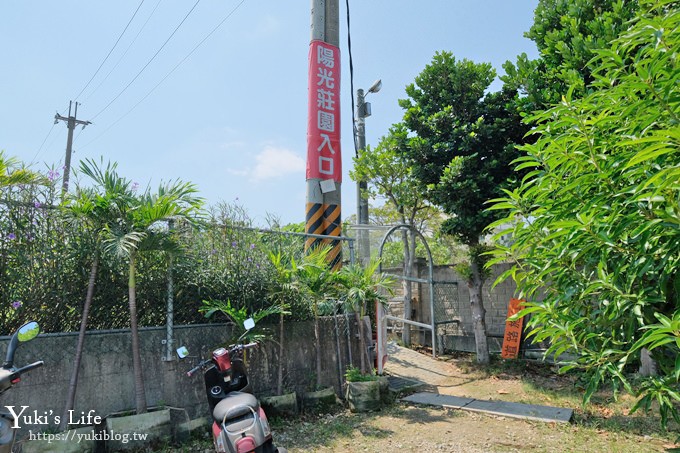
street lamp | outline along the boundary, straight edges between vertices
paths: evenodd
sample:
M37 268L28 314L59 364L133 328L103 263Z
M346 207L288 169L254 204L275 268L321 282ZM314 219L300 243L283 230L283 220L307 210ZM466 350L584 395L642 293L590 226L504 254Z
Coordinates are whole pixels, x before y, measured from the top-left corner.
M359 257L363 265L368 265L370 258L370 247L369 232L361 225L368 225L369 221L368 208L367 182L360 179L357 183L357 222L359 226L357 233L359 249ZM360 153L365 150L366 145L365 128L365 118L371 115L371 104L365 101L365 97L369 94L379 92L382 86L382 81L379 79L371 85L365 95L363 89L357 89L357 107L358 117L356 123L357 158Z

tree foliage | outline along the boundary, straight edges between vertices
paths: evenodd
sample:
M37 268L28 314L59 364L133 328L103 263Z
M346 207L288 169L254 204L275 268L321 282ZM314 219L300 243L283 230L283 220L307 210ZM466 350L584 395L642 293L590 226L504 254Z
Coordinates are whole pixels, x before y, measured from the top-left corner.
M645 11L607 49L595 50L596 58L588 65L594 79L583 99L573 99L570 92L557 106L530 119L537 123L535 144L523 146L526 155L516 160L518 170L530 169L519 188L510 191L493 206L494 210L509 210L509 214L495 225L509 224L514 244L498 248L493 263L509 259L514 265L501 278L513 277L529 302L523 314L531 313L531 333L537 340L550 339L549 353L573 352L579 359L569 366L586 370L592 378L585 394L586 402L601 383L611 381L628 386L625 372L638 360L641 347L650 349L659 366L660 376L644 384L640 404L649 409L652 400L658 402L664 425L670 414L678 420L680 358L680 320L680 127L680 68L677 56L680 49L680 13L674 1L643 1Z
M21 166L18 160L15 158L7 156L4 151L0 150L0 190L8 190L17 185L35 184L46 183L48 180L41 175Z
M531 61L524 53L517 58L516 63L506 62L504 66L505 76L501 77L509 89L519 89L523 95L522 102L526 112L545 109L559 102L562 96L571 88L575 97L579 97L586 93L586 89L594 80L591 66L587 64L595 55L597 49L606 48L610 42L628 27L628 21L634 17L639 8L637 0L540 0L534 14L534 23L525 36L535 42L540 54L539 58Z
M423 191L418 190L419 181L413 176L412 170L405 157L405 152L409 145L408 131L404 124L399 123L392 126L386 136L382 137L378 145L375 149L366 148L355 161L354 171L350 173L354 179L367 181L372 195L378 195L386 199L396 211L396 224L404 224L414 228L426 212L431 210L431 206L424 200ZM408 279L413 273L417 243L414 229L401 230L402 249L400 254L405 278L402 283L403 289L404 316L407 320L411 318L413 294L412 284ZM402 341L407 345L411 344L410 329L407 324L402 333Z
M415 177L426 191L427 198L450 216L443 226L444 231L457 236L464 244L475 245L486 226L494 219L495 213L485 210L485 202L502 194L501 188L510 187L509 178L513 175L509 163L519 155L514 145L522 142L527 129L522 123L519 110L516 105L517 95L509 89L484 95L496 74L490 64L473 62L468 60L457 61L451 53L442 52L435 55L432 62L416 78L415 83L406 87L409 99L400 100L400 104L405 110L404 123L415 134L405 151Z
M414 224L418 214L429 206L418 189L418 181L413 177L411 169L404 157L404 151L408 146L409 141L408 132L404 124L399 123L392 126L386 136L382 137L378 145L374 148L369 147L354 159L354 166L349 175L356 181L367 181L369 196L382 198L389 202L400 215L398 221L403 223Z
M441 233L441 226L447 217L435 206L429 205L419 212L414 224L415 228L425 236L431 253L434 265L445 265L456 264L466 260L467 254L467 248L450 235ZM398 267L403 261L404 257L402 240L392 235L386 242L384 246L381 261L383 268ZM390 204L386 203L380 206L370 206L370 223L380 226L394 225L401 222L399 215L395 208ZM385 229L380 229L371 234L372 247L377 250L384 237ZM426 259L427 255L424 244L420 241L416 241L415 257Z
M484 94L495 77L495 72L489 63L477 63L467 60L457 61L450 52L439 52L406 90L409 98L400 100L400 105L405 109L404 122L413 135L404 151L414 174L429 201L438 206L449 216L441 227L444 232L455 236L469 246L470 258L469 287L478 362L487 364L489 359L482 291L485 275L480 264L480 237L487 225L495 219L497 213L485 210L487 201L502 194L501 189L514 186L510 162L519 155L514 144L521 143L527 128L521 121L516 90L506 89L496 93Z

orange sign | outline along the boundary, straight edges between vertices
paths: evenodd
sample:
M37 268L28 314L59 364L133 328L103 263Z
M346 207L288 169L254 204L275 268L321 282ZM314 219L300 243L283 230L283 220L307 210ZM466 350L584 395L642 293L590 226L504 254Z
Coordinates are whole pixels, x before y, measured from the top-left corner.
M502 350L501 353L501 357L505 359L516 359L518 356L521 341L523 324L523 318L519 318L518 320L512 321L506 321L505 331ZM516 299L512 298L508 308L508 318L509 318L519 312L522 308L523 300Z

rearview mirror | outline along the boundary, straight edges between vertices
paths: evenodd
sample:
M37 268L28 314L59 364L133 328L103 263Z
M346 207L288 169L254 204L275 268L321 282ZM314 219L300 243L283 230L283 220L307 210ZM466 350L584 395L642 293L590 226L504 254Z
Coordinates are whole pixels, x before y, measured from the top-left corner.
M24 325L19 329L17 333L17 337L19 342L26 342L31 340L38 336L40 332L39 324L35 320Z
M244 328L248 331L255 327L255 322L253 318L249 318L244 321Z
M180 359L186 358L189 354L189 353L188 349L184 346L181 346L176 350L177 354Z

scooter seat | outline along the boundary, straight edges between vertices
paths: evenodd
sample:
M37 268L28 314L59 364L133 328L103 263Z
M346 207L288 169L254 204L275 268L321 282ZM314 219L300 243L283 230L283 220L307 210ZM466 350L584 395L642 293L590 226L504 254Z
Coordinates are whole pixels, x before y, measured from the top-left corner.
M228 416L227 421L236 418L249 414L251 414L251 409L257 412L259 408L259 403L256 397L249 393L237 392L231 392L214 407L213 414L214 420L220 423L224 420L226 414Z

